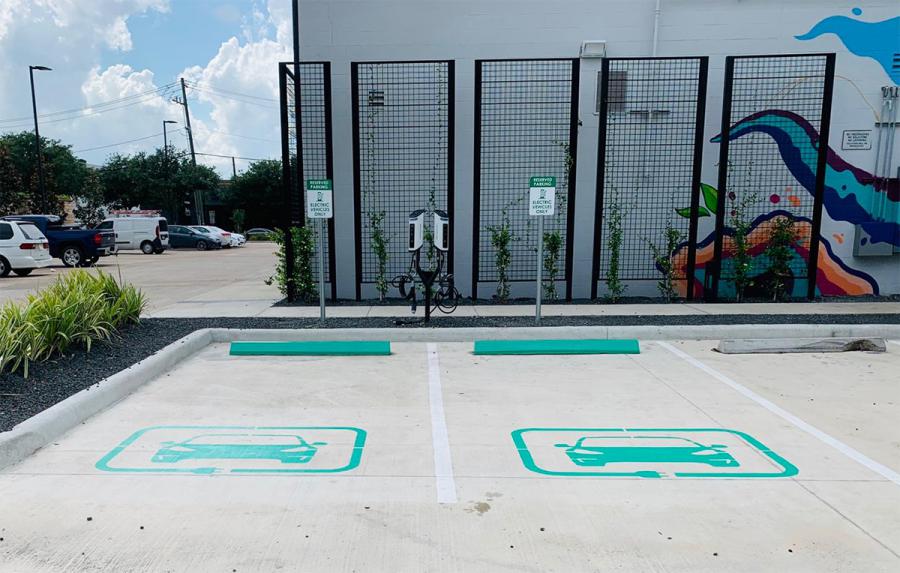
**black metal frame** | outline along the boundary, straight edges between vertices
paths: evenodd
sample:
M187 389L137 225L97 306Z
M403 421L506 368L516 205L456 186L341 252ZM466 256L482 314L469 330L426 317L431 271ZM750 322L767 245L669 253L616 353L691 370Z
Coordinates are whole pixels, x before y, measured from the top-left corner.
M740 81L753 81L755 89L763 92L763 84L768 81L793 80L791 87L804 82L811 77L821 78L822 86L818 134L818 141L822 143L818 148L815 187L813 194L812 212L808 218L812 220L806 275L807 285L807 298L813 299L815 295L826 169L836 57L834 53L810 53L806 54L783 54L728 56L726 60L720 139L718 181L718 207L716 215L715 238L713 260L705 276L706 300L718 300L722 271L723 242L727 232L725 218L729 194L729 174L731 142L730 135L734 122L732 115L735 99L735 62L760 60L794 60L824 58L823 73L818 76L799 75L795 77L779 76L767 70L765 74L755 77L743 77ZM770 151L776 151L774 145L770 143ZM803 98L799 101L810 101L812 98Z
M681 147L692 145L690 169L682 169L682 179L688 181L687 197L690 209L687 238L687 262L684 275L675 279L685 281L687 300L694 299L694 275L696 264L696 246L697 242L703 143L708 77L708 57L676 57L623 58L605 58L601 65L598 149L594 233L594 249L592 271L591 298L597 298L603 255L603 229L607 167L607 153L610 148L609 135L611 65L622 61L622 71L630 71L629 65L639 66L644 62L673 62L677 69L678 63L691 66L686 71L692 71L696 66L696 76L684 76L669 78L662 73L630 80L641 85L649 86L666 84L671 85L683 80L689 89L696 85L693 100L677 100L676 104L695 103L693 122L680 122L685 126L689 126L693 131L688 143L679 143ZM624 98L613 103L622 104L622 112L627 113L624 109L627 103L635 103L627 97L627 92L616 94ZM621 280L658 280L657 277L625 275ZM639 103L652 104L646 96ZM649 127L653 110L647 111ZM634 150L641 148L630 144L626 147ZM670 138L677 134L673 128L669 133ZM685 106L682 112L691 110ZM682 140L688 140L682 132ZM630 159L638 161L633 154ZM638 92L645 96L646 92Z
M578 116L580 73L580 58L513 58L509 59L483 59L475 61L474 140L472 262L472 297L477 299L479 282L496 282L482 278L483 274L480 268L483 224L482 191L483 184L482 173L484 150L483 132L485 118L484 83L484 65L517 63L530 64L548 64L569 63L571 67L568 80L570 84L568 108L568 153L571 159L567 174L565 236L564 278L566 287L565 298L571 301L573 281L574 218L576 197L577 145L579 120ZM565 80L546 75L535 79L509 79L491 82L505 85L528 83L558 83ZM508 282L528 282L536 280L532 258L528 258L522 270L518 272L519 278L511 278ZM516 104L510 100L489 105L497 108ZM511 135L524 135L516 130L520 124L508 125ZM516 145L501 145L492 147L513 149L509 154L516 154ZM509 160L502 163L508 169L517 169L523 165L512 165ZM521 119L523 114L508 113L508 118ZM534 154L535 145L525 145L517 149L527 148ZM521 186L527 193L527 179L523 178ZM530 104L560 103L556 102L537 101ZM530 173L536 177L546 173ZM527 218L527 204L523 210ZM528 161L533 161L534 157L528 157ZM557 197L561 194L558 186ZM557 119L551 116L550 120Z
M363 208L361 131L360 104L361 93L360 66L389 66L412 65L417 66L425 64L446 65L446 95L447 99L446 142L443 146L444 156L446 160L446 172L440 175L446 179L446 210L451 220L450 233L449 237L451 248L447 256L447 272L452 273L453 265L453 228L455 173L455 62L451 60L402 60L398 61L373 61L351 62L351 81L354 194L354 215L356 259L356 300L362 299L362 284L372 284L372 281L364 281L363 231L362 212ZM417 89L427 89L427 82L405 82L399 81L392 85L414 86L408 97L415 98ZM419 125L408 126L407 134L410 138L416 129L427 129L435 126ZM426 107L421 103L407 103L406 107ZM395 273L389 270L387 280L390 281ZM408 260L404 258L402 265L405 270L408 265ZM385 107L396 105L391 101L386 101ZM400 215L405 219L407 212ZM389 265L396 259L391 258ZM417 204L415 208L423 207ZM401 126L390 126L396 128Z
M282 161L283 165L285 220L282 227L285 232L286 253L294 248L288 229L292 226L305 226L305 186L307 169L305 163L313 158L322 158L325 177L333 181L333 146L331 80L331 63L322 61L302 61L298 65L293 62L279 62L279 82L281 97ZM314 101L305 106L300 94L303 89L302 70L321 66L322 87L321 106ZM334 217L327 221L327 280L330 284L330 296L333 301L337 298L335 241L334 234ZM311 115L313 111L311 106L321 107L321 130L323 130L321 142L311 142L303 137L303 115ZM295 169L291 169L292 149L292 132L297 143ZM294 113L295 123L290 126L291 109L299 109L300 113ZM300 90L294 74L297 69L301 70ZM308 147L317 143L323 146L314 153ZM319 127L319 122L308 122L307 128ZM286 266L293 266L293 257L287 257ZM288 100L293 85L294 103ZM314 265L313 271L316 276L319 270Z

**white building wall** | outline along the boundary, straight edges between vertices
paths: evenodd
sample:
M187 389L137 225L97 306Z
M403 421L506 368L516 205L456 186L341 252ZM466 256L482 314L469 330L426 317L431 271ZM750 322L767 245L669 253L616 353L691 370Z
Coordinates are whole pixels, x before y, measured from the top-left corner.
M608 57L651 56L656 0L379 0L345 1L300 0L301 59L332 61L333 90L337 276L340 297L355 295L353 169L350 61L451 59L456 61L455 120L455 271L458 287L468 296L471 274L474 59L576 57L584 40L606 40ZM872 172L876 151L841 151L841 136L844 129L873 129L875 112L880 106L881 86L897 85L874 59L852 54L836 34L825 34L807 42L796 39L825 18L837 15L873 23L900 16L897 0L847 2L831 0L661 0L658 56L710 56L703 176L704 183L717 184L718 145L708 141L720 131L725 56L730 55L827 52L837 53L830 146L851 165ZM593 245L598 119L594 111L599 60L582 59L581 64L580 109L574 262L574 297L583 298L590 294ZM883 294L900 292L900 256L853 258L853 225L824 216L821 236L829 241L836 256L848 266L872 276ZM700 238L711 230L711 220L701 220ZM892 51L900 53L900 17L897 30ZM900 145L894 145L894 167L900 165ZM655 285L647 284L644 292L633 291L628 294L653 294ZM850 12L858 6L861 16Z

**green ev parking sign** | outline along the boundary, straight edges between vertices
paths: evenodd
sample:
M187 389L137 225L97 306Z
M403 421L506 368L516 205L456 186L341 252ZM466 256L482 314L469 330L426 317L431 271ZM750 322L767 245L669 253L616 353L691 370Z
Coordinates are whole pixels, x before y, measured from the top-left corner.
M768 478L789 477L798 474L797 468L753 437L740 431L718 428L528 428L512 431L512 438L524 466L532 472L554 476L633 477L656 478Z
M297 473L339 473L354 469L359 465L366 438L366 431L351 427L322 427L316 426L292 427L199 426L156 426L139 430L127 438L97 462L96 468L103 471L127 473L236 474Z

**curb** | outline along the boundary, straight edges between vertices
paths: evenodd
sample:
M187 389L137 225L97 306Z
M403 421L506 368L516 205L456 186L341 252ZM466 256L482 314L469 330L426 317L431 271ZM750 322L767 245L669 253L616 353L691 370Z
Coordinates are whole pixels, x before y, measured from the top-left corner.
M855 325L819 324L741 324L735 325L658 325L622 326L521 327L497 327L413 329L381 328L288 329L210 329L214 343L223 343L235 341L358 340L389 340L393 342L470 342L476 339L493 339L522 340L556 338L581 339L624 339L635 338L641 340L716 340L724 338L823 338L840 337L900 339L900 324L859 324Z
M208 329L196 331L176 341L141 361L79 392L22 422L9 431L0 433L0 469L21 461L90 417L124 398L149 381L161 375L189 356L205 348L213 339Z

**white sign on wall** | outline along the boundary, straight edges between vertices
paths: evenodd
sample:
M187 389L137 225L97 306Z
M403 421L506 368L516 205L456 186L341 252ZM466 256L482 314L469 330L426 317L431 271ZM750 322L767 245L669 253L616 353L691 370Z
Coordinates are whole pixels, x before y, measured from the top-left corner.
M844 130L842 140L842 150L868 150L872 149L871 135L873 131L869 130Z
M555 199L556 181L555 177L530 177L530 184L529 207L529 215L534 216L540 216L553 215L555 212Z

